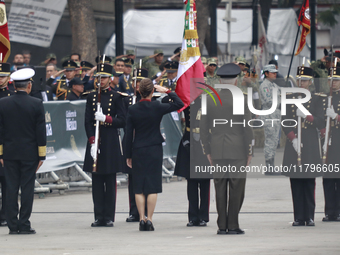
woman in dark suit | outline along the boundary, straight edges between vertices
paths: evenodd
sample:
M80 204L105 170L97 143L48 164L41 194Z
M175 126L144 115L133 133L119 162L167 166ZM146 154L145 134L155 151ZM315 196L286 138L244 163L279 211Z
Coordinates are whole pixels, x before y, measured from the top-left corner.
M133 184L137 206L140 218L140 222L139 231L153 231L154 229L152 222L152 218L157 199L157 193L162 193L162 170L163 152L162 143L165 141L160 132L160 125L163 115L178 110L184 106L180 98L173 92L171 92L166 88L153 84L150 79L143 79L140 84L139 92L142 98L138 103L129 108L127 116L126 139L126 149L127 165L131 168L134 177ZM162 103L158 101L151 101L155 87L159 93L166 93L174 102L166 103ZM145 209L145 199L147 202L147 221L145 221L144 211Z

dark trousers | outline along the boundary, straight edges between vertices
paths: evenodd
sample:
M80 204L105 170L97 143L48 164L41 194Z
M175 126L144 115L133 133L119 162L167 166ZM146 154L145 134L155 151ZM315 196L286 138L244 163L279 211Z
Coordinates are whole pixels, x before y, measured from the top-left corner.
M340 213L340 179L338 178L324 178L323 181L323 185L325 201L325 215L337 217Z
M246 182L245 175L239 175L245 177L243 178L228 178L228 175L224 178L218 178L214 179L216 198L216 205L218 216L217 220L217 224L219 229L238 229L239 225L238 216L242 206L244 198L245 192L245 184ZM217 164L221 166L235 166L238 170L242 166L246 166L246 159L240 159L232 160L225 159L227 160L214 160L214 164ZM236 175L230 175L236 177Z
M129 203L129 215L131 215L138 219L139 219L139 213L136 204L135 197L135 193L133 187L133 176L134 175L130 174L128 176L128 185ZM146 198L145 205L145 215L147 215L147 200Z
M188 215L189 221L197 222L204 219L205 222L209 222L209 215L210 193L210 179L187 179L187 195L189 203Z
M135 198L135 194L133 188L133 178L132 174L129 174L128 177L128 185L129 203L129 215L131 215L138 219L139 219L139 215L138 210L136 204Z
M14 231L19 230L29 230L31 225L29 219L31 215L33 203L34 196L35 176L35 172L37 168L38 164L38 160L34 161L12 160L5 160L4 164L6 168L5 173L6 182L7 186L6 195L6 218L8 225L9 229ZM21 206L19 212L18 199L19 187L21 190Z
M100 174L92 173L92 194L94 206L94 212L95 220L104 221L114 221L115 216L116 198L116 188L117 190L116 181L116 173L110 174Z
M293 202L294 216L294 220L298 221L306 221L310 219L314 220L315 206L315 178L302 179L300 178L290 178L291 187Z
M0 181L2 197L2 201L0 213L0 220L5 220L6 218L5 214L6 202L6 185L5 176L0 176Z

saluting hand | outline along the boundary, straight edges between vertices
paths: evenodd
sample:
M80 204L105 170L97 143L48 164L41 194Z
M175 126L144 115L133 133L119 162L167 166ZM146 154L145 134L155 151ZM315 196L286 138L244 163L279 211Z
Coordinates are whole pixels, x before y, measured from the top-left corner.
M168 88L157 85L154 85L154 87L158 92L162 93L166 93L169 89Z

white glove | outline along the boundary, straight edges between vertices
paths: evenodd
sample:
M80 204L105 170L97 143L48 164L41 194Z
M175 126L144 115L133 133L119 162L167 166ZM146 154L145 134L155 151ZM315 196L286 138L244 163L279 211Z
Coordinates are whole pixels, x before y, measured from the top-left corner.
M91 155L93 159L97 156L97 152L95 146L95 144L91 144Z
M297 153L298 150L298 142L297 138L294 138L292 141L293 148L294 148Z
M298 108L296 112L297 116L299 117L306 118L307 115L306 115Z
M336 118L338 114L336 113L335 112L333 108L333 106L330 107L332 108L327 108L326 111L326 115L331 118L334 119Z
M106 118L106 115L103 114L101 109L101 107L99 112L98 110L95 114L95 118L96 122L97 120L103 122L105 122Z

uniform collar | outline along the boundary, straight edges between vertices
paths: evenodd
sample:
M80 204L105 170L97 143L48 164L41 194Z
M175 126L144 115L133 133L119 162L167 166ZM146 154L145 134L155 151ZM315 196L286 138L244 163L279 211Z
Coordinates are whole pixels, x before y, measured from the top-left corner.
M144 98L139 101L140 102L146 101L151 102L151 99L148 99Z
M15 92L17 93L15 94L20 95L27 95L27 92L25 91L19 91L21 90Z

